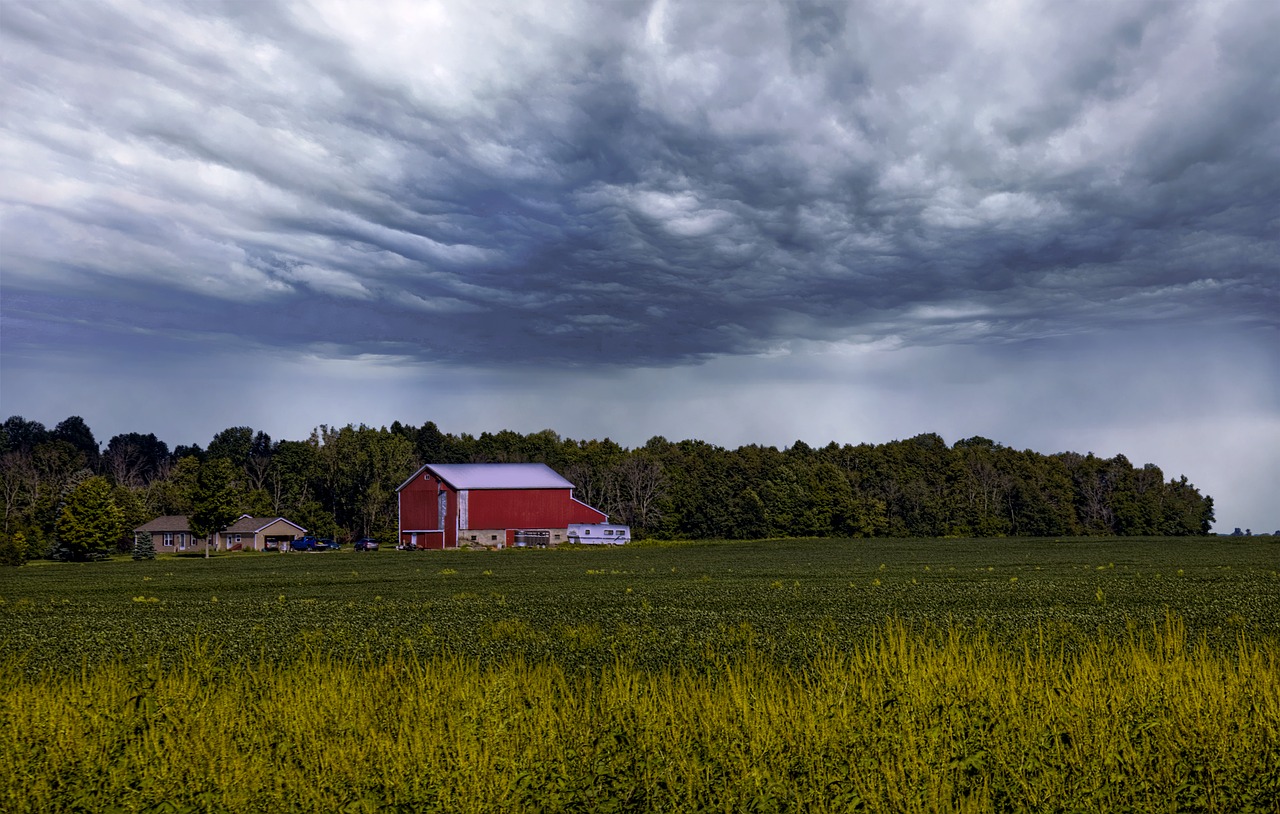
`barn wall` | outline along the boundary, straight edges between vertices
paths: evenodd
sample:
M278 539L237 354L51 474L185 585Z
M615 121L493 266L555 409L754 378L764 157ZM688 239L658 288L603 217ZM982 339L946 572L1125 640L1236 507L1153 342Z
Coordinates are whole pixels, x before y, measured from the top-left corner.
M422 473L416 477L399 492L400 506L400 526L402 530L440 529L437 507L437 481L428 473Z
M422 532L414 533L402 531L400 535L400 543L402 547L415 546L420 549L439 549L443 548L443 536L442 532Z
M474 528L550 528L563 529L572 523L598 523L607 519L602 513L571 499L568 489L554 489L540 490L528 489L524 490L471 490L469 497L469 525Z
M503 528L480 529L472 528L463 530L460 534L459 540L460 544L468 544L474 546L479 546L496 548L504 545L507 537L507 530Z

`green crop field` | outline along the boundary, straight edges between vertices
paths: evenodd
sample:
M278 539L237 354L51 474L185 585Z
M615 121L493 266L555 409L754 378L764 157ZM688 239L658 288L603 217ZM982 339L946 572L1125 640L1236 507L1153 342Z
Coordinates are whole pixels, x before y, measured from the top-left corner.
M801 540L500 551L271 554L23 566L0 571L0 811L587 811L1280 810L1280 542L1272 539L1088 539L1064 540Z

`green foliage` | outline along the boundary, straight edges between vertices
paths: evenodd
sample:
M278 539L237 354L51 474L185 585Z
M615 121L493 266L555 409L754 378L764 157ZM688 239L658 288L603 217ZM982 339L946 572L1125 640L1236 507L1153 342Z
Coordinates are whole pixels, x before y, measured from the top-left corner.
M303 642L320 643L337 653L378 657L407 648L422 657L452 654L478 658L517 656L592 669L620 658L648 667L677 664L699 669L707 665L708 650L741 649L736 631L751 630L751 646L785 663L801 665L825 649L855 647L870 630L892 615L915 627L945 619L1015 638L1040 627L1124 636L1131 621L1147 625L1172 611L1184 620L1190 635L1229 645L1240 635L1280 638L1280 579L1275 570L1280 543L1256 538L1079 539L917 540L827 539L695 543L654 541L615 548L570 546L542 551L460 552L342 551L319 555L238 555L205 563L161 555L153 562L107 562L88 569L48 567L0 572L0 652L26 653L32 667L74 667L111 655L150 658L179 648L195 629L173 625L173 619L201 618L217 596L216 620L202 626L198 634L231 657L249 654L286 658ZM484 631L499 622L518 623L529 635L493 640ZM579 630L597 625L600 633L571 647L557 631ZM157 603L135 602L141 594Z
M85 480L72 491L61 511L56 529L59 549L67 559L82 560L102 557L114 550L125 530L123 513L113 499L111 484L105 477L95 476Z
M1275 811L1280 795L1280 622L1275 541L1087 539L1066 540L803 540L518 551L245 556L198 563L178 558L0 571L0 809L13 812L72 810L823 811Z
M235 469L227 458L211 458L200 465L193 502L193 510L189 518L190 528L194 537L212 541L213 535L231 525L241 514L238 504L234 481Z
M55 538L56 526L61 517L62 509L68 497L91 473L87 470L85 456L64 440L49 440L37 445L31 452L30 458L35 478L34 491L27 516L23 519L33 530L37 530L46 538Z
M253 452L254 433L252 428L245 426L226 428L217 434L210 443L206 451L207 459L225 458L237 467L243 467L248 463Z
M56 425L50 435L53 439L65 442L82 454L90 467L96 467L99 455L99 448L92 432L82 417L72 416Z
M701 675L609 665L587 678L554 665L507 661L485 668L467 660L393 657L376 666L314 655L283 664L253 664L230 671L213 654L190 648L181 670L100 668L58 682L3 673L3 726L12 734L0 748L0 805L13 812L56 810L507 811L848 811L1185 810L1211 812L1272 811L1277 801L1276 682L1274 662L1254 652L1196 657L1170 623L1131 645L1095 638L1079 650L1027 661L961 630L939 639L887 625L857 653L827 655L803 675L749 657L727 661Z
M332 429L322 425L312 436L315 452L314 470L318 475L320 501L329 505L334 521L353 537L395 529L397 503L395 490L417 467L411 442L403 436L383 429L362 426Z
M48 440L49 432L43 424L37 421L29 421L20 416L15 415L9 417L0 427L0 453L23 451L31 451L35 446Z
M774 537L969 537L1093 535L1176 536L1207 534L1214 519L1213 502L1184 477L1167 480L1158 465L1135 466L1121 454L1109 459L1067 452L1051 455L1012 449L983 437L964 438L950 447L934 432L880 444L810 446L800 441L785 449L756 445L727 449L696 440L672 442L657 436L638 449L627 449L609 439L573 440L548 429L526 435L508 430L470 435L445 433L429 420L420 427L319 426L306 440L276 442L249 427L230 427L212 438L207 456L197 447L168 448L153 435L114 436L97 466L118 485L116 500L131 527L157 515L192 515L202 458L225 461L231 468L232 501L238 514L284 516L317 533L343 538L396 533L396 487L423 463L482 462L543 462L575 483L575 496L633 528L637 538L754 539ZM94 461L96 446L84 422L72 416L52 431L16 416L5 422L0 438L0 497L4 502L3 533L22 529L32 541L51 538L65 497Z
M131 488L144 487L163 474L170 462L169 446L152 434L126 433L112 436L102 456L102 473L108 475L118 484Z
M120 510L121 516L120 534L115 542L115 549L121 553L129 552L133 549L134 543L133 529L145 523L153 517L144 504L140 491L118 484L112 487L112 500Z
M156 558L156 553L152 533L143 531L136 534L135 541L132 550L132 559L136 561L139 560L152 560Z
M197 488L197 482L201 466L199 458L192 456L187 456L177 460L166 477L159 478L151 482L144 490L146 506L154 516L167 515L189 515L193 512Z
M16 566L21 564L28 559L30 548L25 534L20 531L10 533L0 533L0 565Z

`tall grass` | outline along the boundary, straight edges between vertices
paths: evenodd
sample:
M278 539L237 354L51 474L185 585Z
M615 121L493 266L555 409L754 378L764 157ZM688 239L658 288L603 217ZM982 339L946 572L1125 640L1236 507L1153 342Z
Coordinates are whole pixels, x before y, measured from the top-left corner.
M459 657L421 658L411 653L358 660L331 657L319 649L288 661L225 660L199 645L180 655L177 667L96 665L71 673L33 674L13 658L0 665L0 809L7 811L849 811L1134 810L1138 811L1280 811L1280 653L1271 639L1212 649L1189 638L1176 616L1158 625L1061 644L1060 637L1033 630L1018 643L953 626L928 631L889 621L853 649L828 651L803 668L739 651L702 669L645 669L624 662L582 671L515 658L496 664Z

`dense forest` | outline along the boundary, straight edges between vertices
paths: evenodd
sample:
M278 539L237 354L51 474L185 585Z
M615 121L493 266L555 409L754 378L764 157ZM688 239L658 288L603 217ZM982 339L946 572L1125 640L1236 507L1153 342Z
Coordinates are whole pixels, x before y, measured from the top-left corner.
M1193 535L1209 532L1214 504L1183 477L1168 481L1157 465L1134 466L1122 454L1110 459L1069 452L1048 455L1008 447L979 436L948 444L933 433L881 444L809 446L799 441L787 449L752 445L731 450L695 440L672 442L657 436L634 450L606 440L577 441L547 430L525 435L506 430L475 436L442 432L432 421L420 426L318 428L305 440L276 440L249 427L231 427L216 434L206 446L169 446L153 434L117 434L102 447L81 417L69 417L52 428L12 415L0 431L0 486L4 496L0 551L7 562L54 555L61 549L129 549L133 528L159 515L191 514L215 472L236 513L287 517L315 533L341 539L368 534L394 540L397 520L396 488L423 463L543 462L574 482L578 498L608 512L612 521L631 525L638 537L707 538L926 536Z

